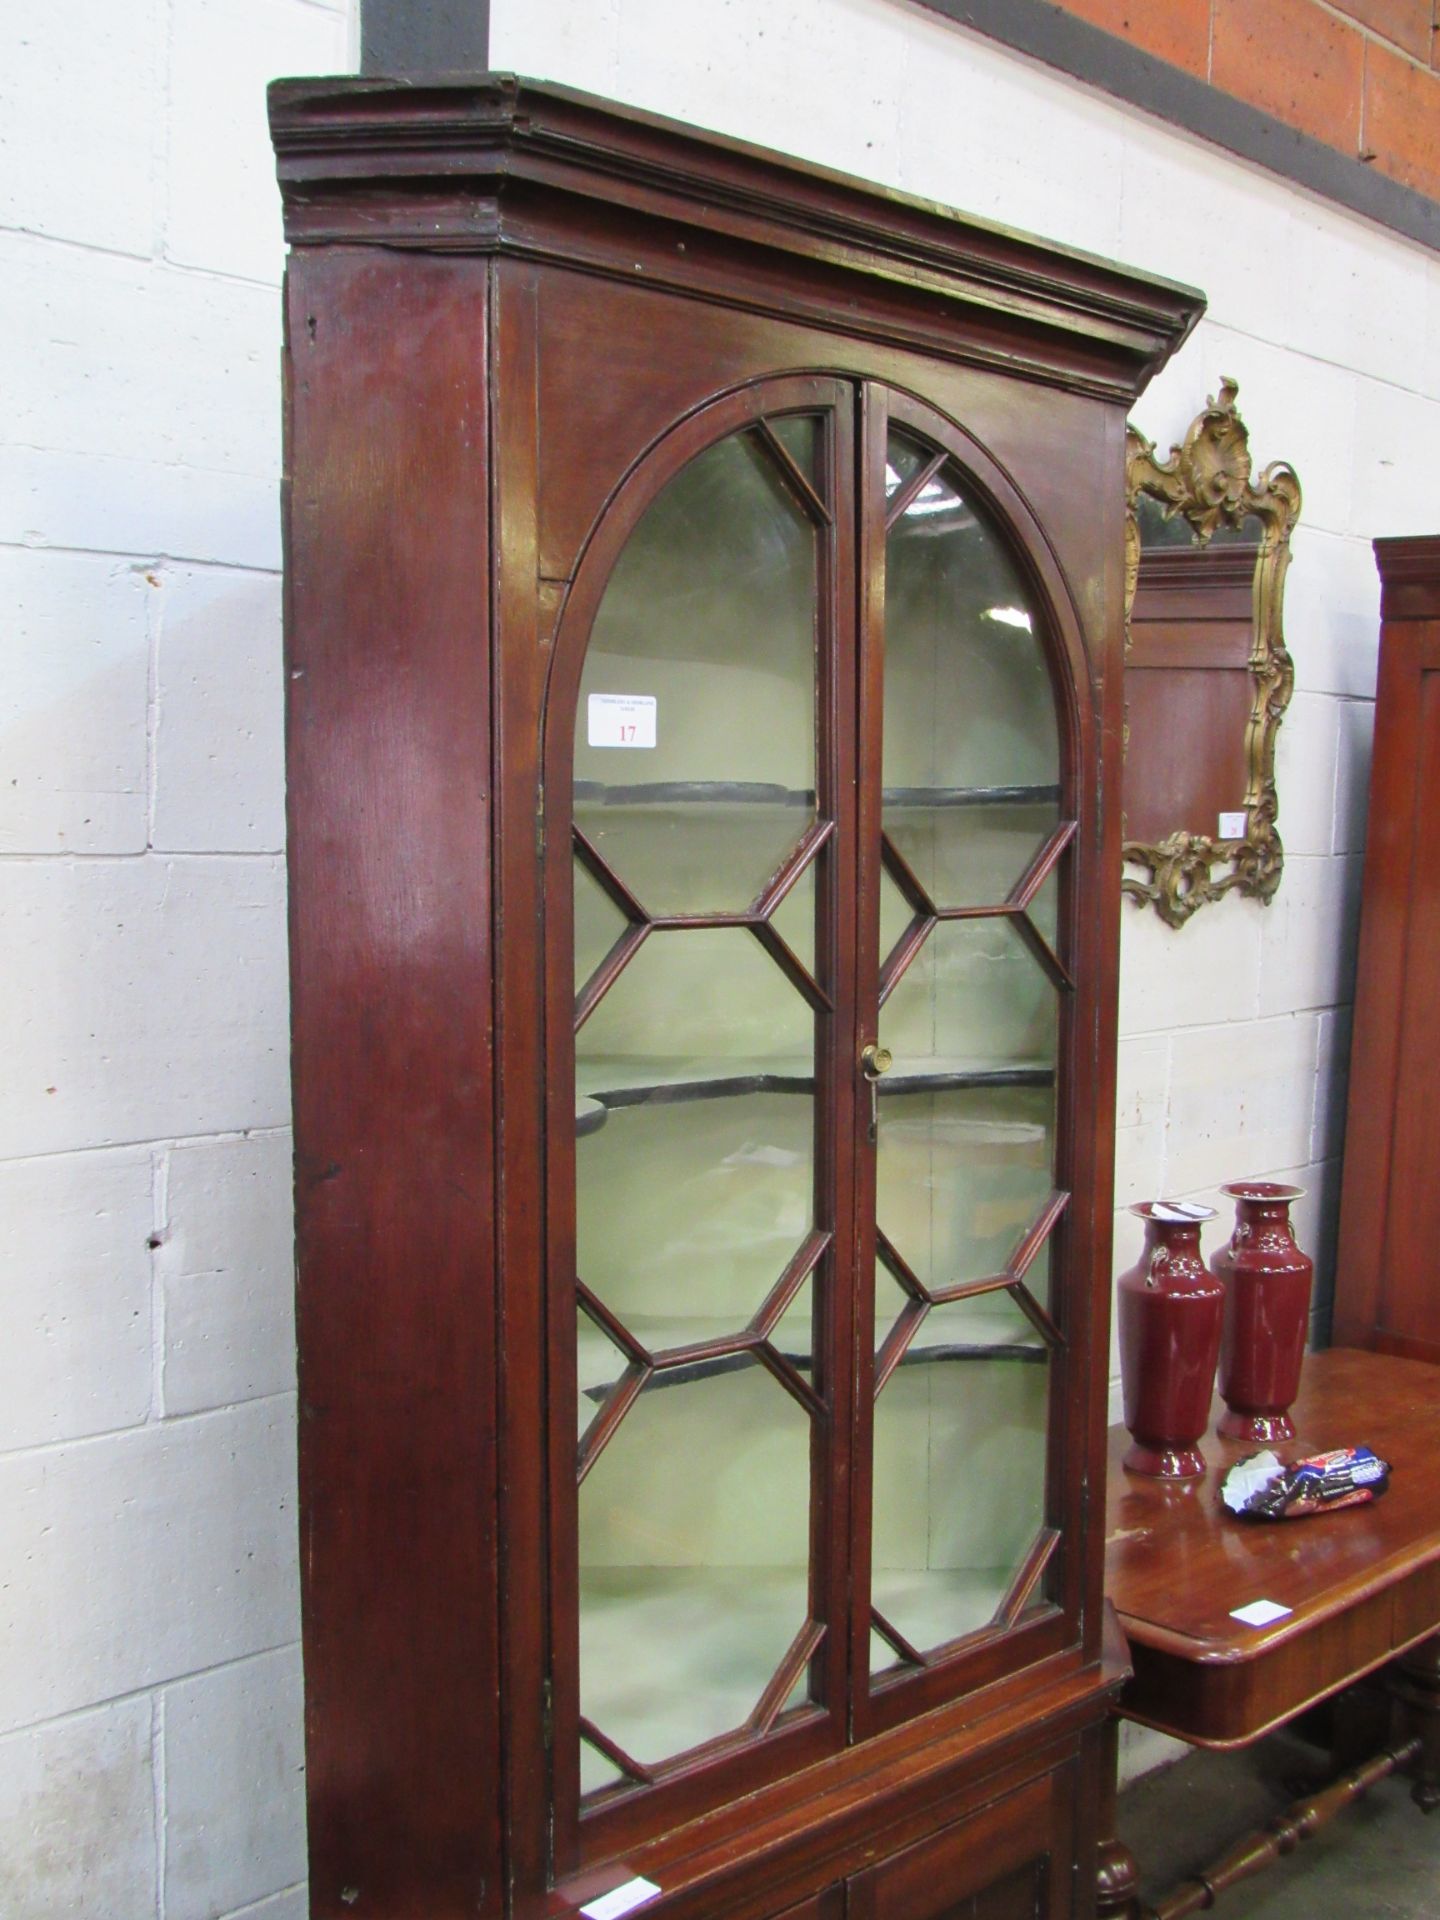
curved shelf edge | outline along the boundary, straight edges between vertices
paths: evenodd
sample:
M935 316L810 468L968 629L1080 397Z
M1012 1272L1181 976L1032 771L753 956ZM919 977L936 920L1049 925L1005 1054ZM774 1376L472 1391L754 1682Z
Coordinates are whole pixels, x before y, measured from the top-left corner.
M796 789L769 782L663 781L612 785L587 780L574 782L573 805L577 808L725 806L767 806L816 811L818 797L814 789ZM890 786L881 791L885 809L929 809L999 805L1058 804L1062 795L1059 782L965 787Z
M1048 1349L1042 1344L1034 1346L1009 1343L989 1345L948 1343L931 1347L910 1347L896 1364L901 1368L940 1363L997 1361L1006 1363L1043 1364L1048 1357ZM743 1370L756 1362L752 1350L724 1354L656 1370L646 1382L646 1391L679 1386ZM605 1402L618 1384L618 1379L580 1388L581 1397L598 1407ZM810 1354L789 1353L777 1348L780 1357L802 1375L809 1375L814 1363Z
M594 1086L576 1095L576 1138L596 1132L605 1125L611 1111L627 1108L769 1094L812 1094L814 1075L778 1064L774 1067L727 1073L721 1068L688 1072L673 1080L629 1081L618 1075L619 1084ZM1025 1087L1044 1088L1054 1084L1055 1068L1038 1063L996 1066L936 1061L931 1066L900 1061L879 1083L880 1095L893 1098L915 1093Z

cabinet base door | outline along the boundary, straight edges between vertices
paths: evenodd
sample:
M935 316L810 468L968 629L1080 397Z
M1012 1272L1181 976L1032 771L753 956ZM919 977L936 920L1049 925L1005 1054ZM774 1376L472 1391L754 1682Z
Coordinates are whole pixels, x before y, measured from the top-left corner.
M1029 1784L850 1880L846 1920L1059 1920L1072 1914L1074 1819L1064 1775L1052 1775Z

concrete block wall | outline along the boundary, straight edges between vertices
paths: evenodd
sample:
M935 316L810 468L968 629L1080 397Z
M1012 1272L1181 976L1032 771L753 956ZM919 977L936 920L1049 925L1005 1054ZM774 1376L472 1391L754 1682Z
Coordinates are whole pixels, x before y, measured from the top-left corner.
M0 797L0 923L9 1066L0 1101L0 1194L10 1312L0 1358L0 1908L8 1920L299 1920L305 1909L295 1543L278 621L278 216L261 105L266 77L346 68L356 35L345 0L57 0L0 17L0 314L0 581L7 641ZM1304 1232L1323 1254L1334 1209L1378 603L1368 538L1440 528L1440 271L1436 259L898 0L734 0L723 8L656 0L494 0L494 60L695 120L1204 285L1212 317L1140 409L1143 427L1166 446L1226 373L1236 375L1258 458L1291 459L1307 488L1287 617L1300 689L1282 740L1282 823L1292 858L1274 907L1227 901L1178 933L1126 911L1119 1198L1201 1192L1238 1173L1298 1173L1314 1189Z
M283 847L278 480L281 231L264 118L264 83L275 74L345 71L358 36L348 0L58 0L0 12L0 582L5 668L0 680L0 973L6 999L7 1069L0 1099L0 1199L7 1312L0 1357L0 1904L5 1920L300 1920L306 1910L298 1610Z

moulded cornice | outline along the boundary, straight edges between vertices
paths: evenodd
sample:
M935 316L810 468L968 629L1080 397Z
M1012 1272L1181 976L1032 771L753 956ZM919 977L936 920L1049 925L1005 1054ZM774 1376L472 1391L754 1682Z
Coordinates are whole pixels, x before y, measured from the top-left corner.
M1183 342L1203 311L1204 296L1191 289L852 178L562 88L503 75L475 79L279 81L270 88L270 115L291 246L344 243L442 252L502 252L566 261L832 327L838 281L861 303L843 316L845 329L1116 399L1132 399ZM763 268L740 289L722 270L718 249L740 246ZM764 279L764 257L781 270Z
M1182 589L1191 587L1202 572L1206 588L1212 591L1223 586L1243 588L1248 598L1252 587L1259 543L1241 543L1205 548L1184 547L1151 549L1144 552L1139 560L1139 584L1148 589Z
M1381 608L1382 618L1389 620L1417 619L1440 620L1440 535L1377 538L1373 545L1382 585Z

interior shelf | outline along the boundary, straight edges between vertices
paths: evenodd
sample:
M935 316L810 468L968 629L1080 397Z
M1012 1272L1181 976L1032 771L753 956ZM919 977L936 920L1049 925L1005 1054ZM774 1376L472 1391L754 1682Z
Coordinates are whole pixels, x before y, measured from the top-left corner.
M882 1098L925 1092L1006 1087L1049 1087L1055 1082L1054 1066L1041 1061L1002 1063L980 1062L969 1056L899 1056L877 1085Z
M733 1097L764 1093L813 1093L813 1065L805 1056L756 1058L680 1058L662 1062L651 1056L601 1056L577 1060L576 1136L597 1132L612 1110L635 1106ZM1041 1061L993 1063L962 1056L914 1056L898 1058L879 1084L880 1095L887 1098L925 1092L1010 1087L1046 1087L1054 1084L1054 1066Z
M573 790L573 804L577 811L583 806L602 806L607 808L694 806L777 806L814 811L817 797L814 789L792 789L776 783L735 781L660 781L615 785L591 781L576 781Z
M922 787L887 787L881 792L885 812L920 811L1001 805L1059 804L1060 785L1046 784L938 788Z
M573 790L573 807L598 806L604 809L691 806L765 806L815 810L818 798L814 789L792 789L772 782L666 781L612 785L591 781L576 781ZM885 810L904 810L1030 804L1058 804L1061 795L1058 783L951 787L886 787L881 794Z
M653 1056L598 1056L576 1060L577 1130L583 1134L605 1124L596 1114L624 1107L723 1098L762 1093L813 1093L813 1063L808 1057L792 1056L703 1058L678 1056L667 1061Z
M998 1342L958 1342L952 1339L927 1339L924 1324L898 1364L903 1367L955 1362L998 1361L1043 1364L1048 1355L1044 1343ZM580 1312L577 1335L581 1399L598 1408L609 1396L621 1377L615 1366L621 1356L615 1344ZM737 1323L704 1318L660 1320L632 1318L625 1322L636 1340L652 1354L738 1334ZM756 1363L748 1352L704 1357L655 1373L648 1390L672 1388L736 1372ZM782 1325L772 1343L779 1355L803 1375L808 1376L814 1363L808 1345L802 1351ZM587 1383L587 1376L604 1373L607 1377Z

